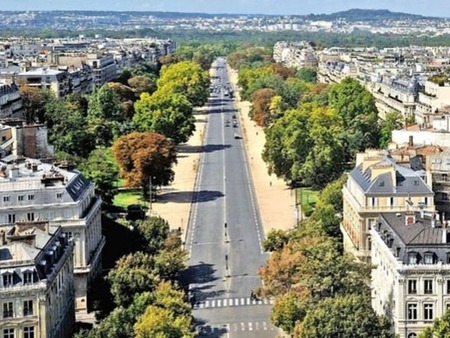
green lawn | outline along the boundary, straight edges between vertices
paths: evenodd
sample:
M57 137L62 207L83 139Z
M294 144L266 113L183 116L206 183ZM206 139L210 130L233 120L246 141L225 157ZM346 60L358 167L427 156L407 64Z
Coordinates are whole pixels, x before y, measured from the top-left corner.
M128 205L135 204L140 204L145 205L148 203L143 200L142 193L142 192L139 188L139 190L133 190L120 192L114 197L113 204L116 206L123 207L127 207Z
M313 190L309 188L297 188L297 193L298 203L301 204L303 213L306 217L310 216L314 210L320 191Z

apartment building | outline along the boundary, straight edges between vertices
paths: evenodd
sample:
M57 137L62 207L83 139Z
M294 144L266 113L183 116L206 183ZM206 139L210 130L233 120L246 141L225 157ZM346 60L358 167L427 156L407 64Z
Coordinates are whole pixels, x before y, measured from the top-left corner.
M416 122L424 127L431 127L435 118L440 118L444 115L449 113L450 103L450 82L440 84L430 81L426 81L424 85L424 90L418 93L418 100L415 113L416 117Z
M14 84L4 84L0 83L0 118L24 118L25 111L24 111L22 99L18 87Z
M50 89L58 98L64 97L70 93L69 81L67 73L63 71L45 68L38 68L36 69L18 73L16 77L16 83L19 85L26 85L33 87Z
M117 78L117 67L113 55L109 54L92 53L87 55L86 64L90 66L92 70L94 79L94 83L97 88L101 87L105 83L112 81Z
M61 226L51 226L45 221L28 221L0 226L0 336L6 338L22 337L27 338L66 338L71 335L75 318L73 267L73 243L62 230Z
M73 260L74 264L75 304L77 311L87 311L87 290L90 283L101 271L101 254L105 241L101 231L101 199L95 195L94 185L88 181L77 171L62 165L58 167L38 160L21 160L11 156L0 161L0 224L9 224L21 221L47 220L50 225L60 225L69 238L73 238L75 246Z
M341 230L343 234L344 250L351 253L361 261L370 261L371 239L369 233L370 225L375 222L379 214L383 212L403 212L409 210L423 210L431 212L435 210L434 201L434 193L431 188L431 179L424 170L414 170L398 163L384 151L376 150L366 150L366 152L357 154L356 166L348 175L348 179L343 188L343 219L341 225Z
M393 323L393 327L399 338L411 338L418 337L421 331L426 327L432 325L433 320L441 316L446 310L450 309L450 237L448 231L448 222L437 214L422 212L407 211L400 213L382 213L372 227L369 233L372 239L371 258L375 268L372 272L371 286L372 294L372 306L378 314L387 316Z

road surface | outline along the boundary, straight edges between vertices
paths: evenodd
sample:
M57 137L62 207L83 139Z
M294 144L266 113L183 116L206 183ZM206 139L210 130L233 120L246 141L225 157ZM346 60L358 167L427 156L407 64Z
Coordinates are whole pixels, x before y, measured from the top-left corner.
M197 328L201 332L200 337L273 338L280 333L270 322L271 300L250 298L253 290L261 286L261 281L257 274L258 268L262 266L267 259L267 255L262 248L263 231L250 177L239 121L239 117L232 96L225 59L218 59L214 65L217 77L213 79L213 86L209 104L210 108L202 153L199 164L194 198L186 241L186 247L190 254L188 277L193 305L193 313Z

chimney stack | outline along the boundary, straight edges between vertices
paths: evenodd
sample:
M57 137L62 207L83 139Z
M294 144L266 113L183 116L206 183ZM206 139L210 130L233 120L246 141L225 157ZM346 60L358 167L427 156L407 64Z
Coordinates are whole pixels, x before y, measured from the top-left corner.
M414 146L413 137L414 136L410 135L409 138L408 146L411 147L413 147Z

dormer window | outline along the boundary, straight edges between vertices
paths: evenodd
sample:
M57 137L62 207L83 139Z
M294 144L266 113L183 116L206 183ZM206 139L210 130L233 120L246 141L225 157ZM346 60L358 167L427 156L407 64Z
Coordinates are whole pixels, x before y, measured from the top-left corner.
M428 252L424 254L424 264L434 264L434 253Z
M411 264L417 264L418 262L418 254L415 252L412 252L408 253L408 263Z
M418 180L414 180L414 186L418 186L419 185L419 181Z
M23 283L26 284L32 284L33 282L33 272L31 271L25 271L23 274Z
M13 285L13 274L9 272L5 272L2 277L3 283L3 287L9 287Z

